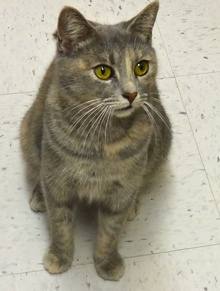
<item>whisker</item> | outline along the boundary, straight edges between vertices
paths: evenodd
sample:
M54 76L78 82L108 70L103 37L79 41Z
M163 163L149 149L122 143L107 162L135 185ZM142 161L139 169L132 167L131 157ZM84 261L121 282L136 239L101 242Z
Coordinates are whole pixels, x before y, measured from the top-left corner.
M102 105L102 104L103 103L99 104L89 110L82 115L78 118L77 119L70 127L70 129L69 136L73 131L74 129L85 116L87 116L86 118L77 130L78 131L93 113L97 111Z
M146 105L143 104L141 105L144 110L147 114L153 127L154 135L156 140L156 144L158 144L157 132L160 136L161 140L162 140L162 138L157 124L155 120L149 110Z
M108 114L105 128L105 146L107 143L107 131L109 123L110 117L111 119L112 107L108 108L111 110L107 111L110 113Z
M86 143L90 133L93 126L92 125L86 135L86 137L85 137L83 142L82 151L84 151L85 146L86 148ZM94 119L95 121L98 115L99 117L100 115L100 111L96 113L91 120L87 125L84 130L85 133L85 131L88 127L88 125L92 123Z
M106 110L104 115L100 124L100 127L98 137L98 142L100 142L101 131L103 123L104 123L105 119L108 115L107 116L109 109L110 111L110 107L108 106L107 105L107 110Z
M148 107L152 109L152 111L154 111L160 118L164 123L170 132L171 133L172 133L170 127L162 115L153 105L148 102L144 102L144 104L148 106Z
M157 98L151 97L151 99L159 103L161 103L161 100Z
M103 104L101 104L103 103L99 104L93 108L95 110L89 110L88 113L91 111L91 114L90 112L89 116L87 116L80 126L77 130L77 131L80 130L81 126L82 128L83 126L88 119L89 119L92 114L93 114L100 109L101 106L102 108ZM86 127L91 123L90 119Z
M98 127L101 122L103 116L105 116L108 110L108 107L105 107L103 111L97 119L94 124L95 125L96 123L95 129L94 127L93 133L91 139L92 141L94 137L94 135Z
M152 97L153 95L159 97L156 99L162 99L167 98L167 95L160 92L161 93L157 92L159 93L154 92L156 93L152 92L149 92L148 96L151 98L154 98Z
M160 93L158 92L150 92L149 91L148 96L151 95L153 95L160 96Z
M84 140L83 147L84 149L87 140L89 136L90 133L94 127L97 122L100 123L98 122L105 112L106 107L105 109L104 107L104 110L95 114L95 115L90 122L90 123L95 119L94 123L92 125L87 133L87 134ZM92 136L93 137L89 140L92 141L94 135L94 131Z
M90 106L94 105L100 102L100 101L96 99L93 99L85 102L72 107L69 107L63 110L63 113L69 110L71 114L73 111L74 110L79 107L86 105L83 109L76 113L79 113Z

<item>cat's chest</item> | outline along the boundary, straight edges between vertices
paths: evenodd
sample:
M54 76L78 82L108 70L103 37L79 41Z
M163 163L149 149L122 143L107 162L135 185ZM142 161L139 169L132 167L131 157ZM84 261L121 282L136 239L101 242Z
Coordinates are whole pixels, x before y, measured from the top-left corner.
M81 199L85 199L89 201L98 201L100 202L105 200L107 195L109 198L109 194L113 199L119 199L121 193L133 191L132 189L136 187L139 182L139 178L141 177L141 173L136 172L136 174L133 173L134 167L134 162L130 160L123 161L119 159L113 159L109 160L108 158L98 162L94 162L82 163L76 167L72 174L75 177L77 186L77 194Z
M79 156L74 156L70 157L66 160L68 165L68 172L79 181L83 184L96 185L97 183L100 187L119 179L123 181L129 178L130 172L135 168L141 168L147 159L147 154L151 136L151 132L148 127L143 128L142 124L141 130L137 126L125 136L115 141L116 142L106 143L99 152L98 148L92 148L84 152L80 152L80 148L78 148Z
M122 161L118 158L119 159L102 158L104 159L93 159L95 160L90 159L86 160L87 159L79 159L75 160L73 164L69 165L69 173L74 177L82 184L93 184L93 185L97 184L102 185L100 184L105 184L108 182L113 181L118 178L123 179L125 175L128 164Z

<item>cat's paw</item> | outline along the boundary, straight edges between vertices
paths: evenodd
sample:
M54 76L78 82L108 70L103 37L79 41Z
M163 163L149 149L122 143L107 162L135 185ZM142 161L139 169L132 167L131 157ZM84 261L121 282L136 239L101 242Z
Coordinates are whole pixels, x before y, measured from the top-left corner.
M127 220L130 221L134 219L137 215L139 212L140 206L140 202L138 201L136 201L134 205L130 210L128 214Z
M43 261L44 265L44 266L47 271L52 274L55 274L62 273L68 270L71 266L72 262L72 258L67 258L63 259L57 258L59 257L49 251L44 255Z
M46 205L44 200L42 199L38 199L40 198L36 195L33 195L29 203L31 209L35 212L45 212L46 210Z
M104 279L107 280L117 281L123 276L125 269L125 265L124 261L117 251L115 254L111 255L108 259L104 260L99 259L95 258L95 264L96 270L99 276Z
M46 206L43 194L41 188L40 184L38 183L34 188L33 190L31 199L29 203L30 204L30 208L35 212L42 212L46 211Z

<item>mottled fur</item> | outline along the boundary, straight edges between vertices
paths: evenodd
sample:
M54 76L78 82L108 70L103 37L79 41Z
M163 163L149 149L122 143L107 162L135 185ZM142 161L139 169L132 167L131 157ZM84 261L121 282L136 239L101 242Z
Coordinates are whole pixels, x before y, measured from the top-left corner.
M35 211L47 210L50 226L51 244L44 258L44 266L51 274L65 271L71 266L73 255L73 233L74 213L79 200L97 204L98 210L98 231L94 259L97 272L103 279L118 280L124 273L124 262L117 250L119 235L127 219L133 219L137 213L140 191L143 181L150 177L167 157L171 142L170 122L161 103L156 83L157 65L156 55L151 43L151 35L158 9L158 2L153 2L134 19L114 25L103 25L88 21L76 10L68 7L64 8L59 17L57 33L58 45L56 55L43 80L36 99L22 121L21 130L21 146L27 165L27 172L34 186L30 206ZM95 76L93 68L100 64L106 64L114 68L114 75L107 81L100 80ZM134 65L142 59L149 61L149 72L141 77L134 76ZM138 94L132 104L132 108L124 109L130 105L129 101L121 95L134 92Z

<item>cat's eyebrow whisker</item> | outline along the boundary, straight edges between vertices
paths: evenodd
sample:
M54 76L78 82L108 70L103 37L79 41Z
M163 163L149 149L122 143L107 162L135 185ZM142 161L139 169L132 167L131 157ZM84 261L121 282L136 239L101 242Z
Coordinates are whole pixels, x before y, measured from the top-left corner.
M159 116L157 117L161 117L160 118L164 123L171 134L172 134L170 127L167 123L163 116L162 115L153 105L148 102L144 102L144 104L148 106L148 107L152 109L152 111L153 111Z

